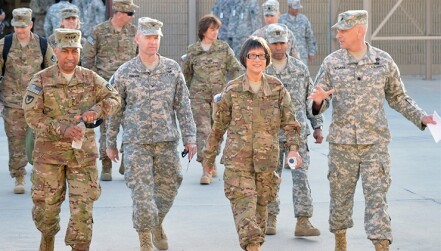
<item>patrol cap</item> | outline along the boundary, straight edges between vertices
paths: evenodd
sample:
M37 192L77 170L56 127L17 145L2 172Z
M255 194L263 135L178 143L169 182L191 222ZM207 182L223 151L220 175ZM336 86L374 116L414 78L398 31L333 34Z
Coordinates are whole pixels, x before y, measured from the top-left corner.
M143 35L156 35L163 36L163 34L161 30L161 28L163 25L164 24L160 21L147 17L142 17L138 19L138 32L139 32Z
M74 17L79 18L79 12L77 8L75 7L67 7L60 10L60 14L61 19L65 19L70 17Z
M266 37L268 42L272 44L272 43L283 42L288 42L288 33L285 27L275 23L276 24L270 24L266 29Z
M338 22L332 26L333 29L346 30L347 30L353 27L358 24L367 24L368 22L368 12L364 10L349 10L338 15Z
M133 0L114 0L113 3L112 7L114 11L125 12L134 12L135 10L135 8L139 8L139 6L135 5L133 2Z
M302 9L303 7L300 2L299 0L287 0L288 6L294 9Z
M267 0L262 6L264 16L265 15L274 15L279 12L279 2L276 0Z
M17 8L12 11L13 18L11 21L12 26L17 27L26 27L30 25L32 17L32 10L28 8Z
M59 28L55 30L55 37L56 47L59 48L82 48L81 41L81 31L79 30L73 29Z

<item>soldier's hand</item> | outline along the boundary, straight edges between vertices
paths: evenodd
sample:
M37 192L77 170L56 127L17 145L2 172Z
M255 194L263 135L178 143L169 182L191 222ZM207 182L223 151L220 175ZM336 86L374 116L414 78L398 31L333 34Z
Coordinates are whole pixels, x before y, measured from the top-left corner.
M80 141L83 137L83 133L80 127L74 125L67 128L64 133L64 137L70 139L74 140L75 141Z
M119 158L118 149L116 148L107 148L106 151L106 153L109 158L110 159L114 162L119 162Z
M196 148L196 144L187 144L186 143L185 148L188 152L188 153L187 157L189 161L191 160L196 153L197 149Z
M81 118L82 118L84 122L89 123L91 123L98 119L98 113L94 111L88 111L84 112L81 116Z
M320 85L317 85L316 87L308 98L313 100L315 104L321 105L322 101L329 97L335 90L333 89L326 91L323 90Z
M286 164L288 161L288 159L292 157L297 159L297 164L295 168L297 169L301 167L302 165L302 159L298 152L299 151L289 151L287 156L286 159Z
M323 138L322 129L320 128L316 128L315 130L314 128L313 136L315 140L315 143L320 144L323 142Z
M427 124L436 124L436 122L433 117L433 115L427 115L423 117L422 116L421 122L422 124L427 126Z

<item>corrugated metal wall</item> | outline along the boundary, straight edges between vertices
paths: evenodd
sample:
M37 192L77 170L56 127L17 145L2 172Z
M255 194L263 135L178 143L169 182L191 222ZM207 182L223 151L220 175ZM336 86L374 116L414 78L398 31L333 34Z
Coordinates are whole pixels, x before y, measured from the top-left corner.
M141 8L137 13L137 17L147 16L161 20L164 24L163 30L164 36L161 46L160 54L178 60L186 51L190 35L196 38L196 34L188 34L189 1L194 1L196 5L196 20L209 13L216 0L134 0ZM426 0L405 0L377 35L386 36L416 36L425 34L426 26ZM372 41L373 45L387 51L394 58L403 74L417 74L424 75L425 69L425 61L426 41L404 41ZM329 53L329 43L335 41L335 34L332 34L330 42L328 14L329 6L328 0L302 0L303 8L302 12L308 17L312 24L319 50L314 61L310 66L311 74L314 74L322 61ZM377 27L395 4L397 0L372 0L372 11L370 15L372 22L371 32ZM441 0L432 0L432 35L441 36ZM337 13L352 9L363 9L363 0L332 0L337 7ZM433 56L432 60L434 64L433 70L434 74L441 74L441 40L434 40ZM285 13L287 9L287 0L279 0L281 13ZM331 23L335 23L337 16L334 16ZM259 0L261 4L265 0Z

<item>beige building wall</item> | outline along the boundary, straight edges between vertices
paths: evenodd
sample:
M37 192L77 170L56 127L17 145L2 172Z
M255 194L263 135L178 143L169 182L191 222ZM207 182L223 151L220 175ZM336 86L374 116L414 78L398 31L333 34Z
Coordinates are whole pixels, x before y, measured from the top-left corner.
M181 55L185 54L189 42L196 39L196 33L189 35L189 20L193 19L197 21L204 15L209 13L216 0L134 0L140 7L136 17L147 16L161 20L164 24L163 31L164 37L161 43L160 53L175 60L179 60ZM426 31L426 0L404 0L380 32L378 36L424 36ZM318 53L310 68L311 74L314 76L323 59L332 51L331 44L338 47L335 40L335 32L329 32L330 23L328 15L329 11L329 0L302 0L303 8L302 13L306 15L312 24L318 46ZM425 65L426 41L410 40L395 41L372 41L372 45L388 52L395 60L403 74L425 74ZM377 28L398 0L372 0L372 9L370 16L372 22L371 31ZM432 4L430 8L432 17L431 24L433 36L441 36L441 0L431 0ZM441 40L433 40L432 66L433 74L441 74ZM332 0L337 8L337 13L352 9L363 9L363 0ZM287 0L280 0L281 13L287 12ZM332 18L332 24L336 22L337 16ZM188 6L195 6L194 11ZM195 32L197 27L192 27ZM265 1L259 0L260 4Z

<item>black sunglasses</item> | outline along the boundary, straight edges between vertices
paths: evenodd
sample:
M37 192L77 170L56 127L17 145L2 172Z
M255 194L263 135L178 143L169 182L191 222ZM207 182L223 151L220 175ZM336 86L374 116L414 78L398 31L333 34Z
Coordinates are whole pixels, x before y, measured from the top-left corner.
M135 12L123 12L125 13L129 16L134 16L135 14Z

